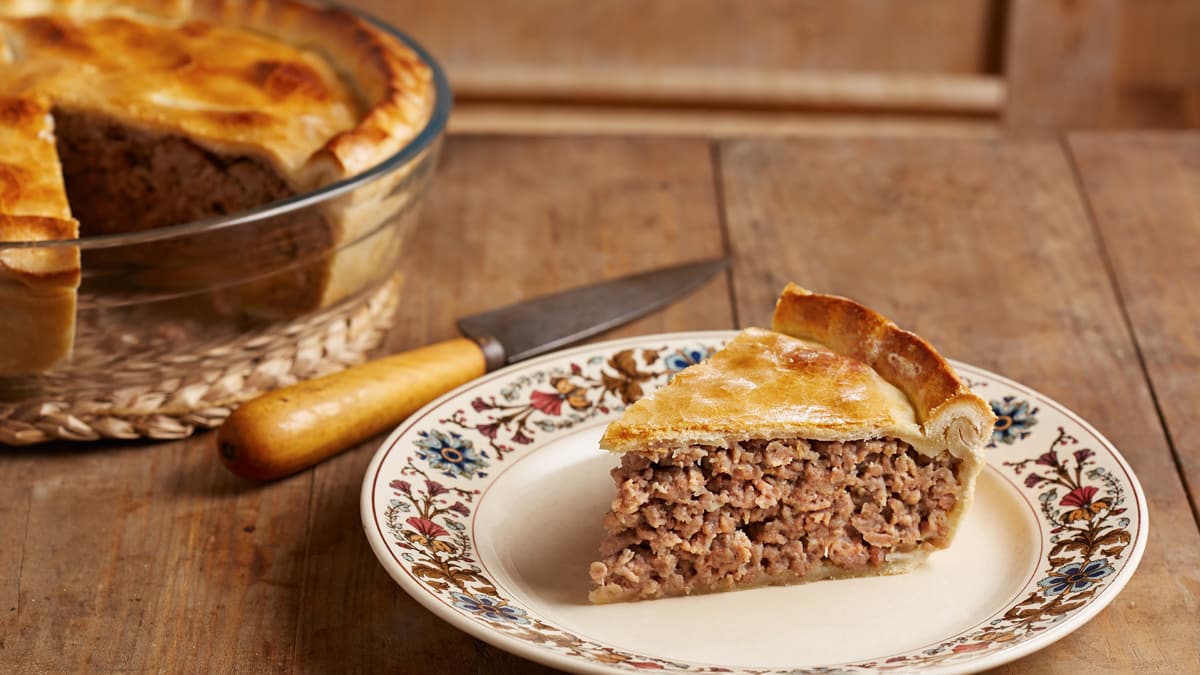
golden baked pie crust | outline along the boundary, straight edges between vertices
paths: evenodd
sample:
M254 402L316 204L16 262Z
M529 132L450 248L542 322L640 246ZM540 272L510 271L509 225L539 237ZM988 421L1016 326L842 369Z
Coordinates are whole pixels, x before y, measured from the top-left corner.
M831 441L894 437L910 443L919 451L932 457L946 449L961 458L981 463L980 448L990 435L994 418L989 406L960 380L950 365L923 339L902 329L874 311L846 298L811 293L791 283L778 299L771 331L749 327L704 363L683 371L668 385L629 407L605 432L600 447L617 452L641 451L660 446L698 444L722 445L752 438L800 438Z
M293 0L196 0L192 2L138 2L59 0L0 0L0 40L6 44L9 64L0 74L7 93L34 90L68 104L102 112L161 131L178 133L214 149L235 152L255 151L302 190L358 173L399 150L423 128L429 117L434 97L431 69L414 52L391 36L344 10L312 6ZM304 132L306 125L318 127L312 134Z

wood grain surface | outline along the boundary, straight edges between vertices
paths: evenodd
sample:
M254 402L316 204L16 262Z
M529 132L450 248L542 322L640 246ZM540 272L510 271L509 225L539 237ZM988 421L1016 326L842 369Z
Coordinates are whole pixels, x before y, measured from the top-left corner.
M1004 669L1013 672L1171 672L1200 662L1200 570L1200 539L1115 290L1067 157L1058 141L811 141L789 143L733 142L722 145L720 154L729 236L734 249L734 289L740 322L761 325L768 321L772 298L785 280L863 300L929 340L948 355L1006 375L1049 395L1091 421L1122 450L1142 482L1150 505L1150 542L1139 570L1122 594L1093 621L1057 644Z
M1196 486L1196 302L1192 289L1200 286L1194 253L1200 238L1200 138L1180 135L1082 136L1058 140L800 140L788 142L575 137L451 137L419 228L407 248L405 300L386 349L396 351L455 336L455 317L547 291L731 251L735 266L689 299L606 336L766 323L775 294L786 280L860 298L930 339L949 355L1009 375L1065 403L1108 435L1131 462L1149 495L1151 538L1140 570L1110 606L1071 636L1006 668L1003 672L1196 672L1200 664L1200 538L1177 463ZM431 615L393 583L368 549L359 521L358 495L375 440L290 479L261 485L234 478L220 465L206 435L174 443L115 443L0 450L0 672L313 672L550 673L469 637Z
M823 72L761 68L749 71L732 67L675 66L641 70L605 65L583 67L555 65L509 66L491 64L476 66L453 76L458 99L467 102L515 101L520 102L597 103L613 105L720 107L728 109L782 109L888 111L988 116L997 114L1006 96L1002 78L989 75Z
M572 107L570 119L585 117L599 127L618 125L638 133L660 128L659 120L674 113L685 127L696 108L736 118L741 134L780 134L792 128L820 129L822 116L840 115L886 126L897 115L937 116L940 123L986 121L1020 133L1092 128L1195 128L1200 125L1200 41L1192 39L1200 27L1200 4L1192 0L846 0L835 2L808 0L609 0L348 0L349 4L384 18L428 45L448 69L462 111L471 115L471 127L528 134L527 107ZM560 109L539 115L541 127L575 133ZM762 114L764 109L787 112L793 119L784 124L775 116Z
M1200 23L1200 4L1190 0L1013 0L1008 3L1007 39L1004 49L1004 69L1008 98L1003 119L1008 129L1018 131L1134 127L1159 128L1194 128L1200 124L1200 73L1195 66L1200 56L1200 43L1193 38Z
M452 134L494 134L501 129L504 133L548 135L580 134L595 135L683 136L713 138L757 136L830 136L838 135L877 136L995 137L999 134L997 120L953 115L852 113L822 113L764 109L750 110L721 110L679 107L635 107L575 104L474 102L456 107L449 124Z
M1070 146L1099 231L1104 241L1114 279L1124 296L1138 299L1124 305L1142 360L1156 395L1156 402L1190 491L1193 508L1200 514L1200 333L1197 322L1200 317L1200 194L1200 134L1140 134L1118 135L1077 134L1070 137Z
M1013 0L1010 5L1004 73L1008 82L1008 98L1004 118L1007 128L1015 130L1052 130L1067 125L1077 128L1092 128L1110 125L1115 104L1113 88L1118 56L1116 46L1119 35L1120 0Z
M842 0L835 3L813 0L627 0L349 0L351 4L388 19L430 46L445 62L453 74L486 65L590 67L600 65L623 67L632 72L683 66L737 67L751 73L756 69L950 73L965 74L985 72L989 65L988 23L996 14L990 0L926 0L920 3L871 0Z
M999 71L1005 14L1001 0L928 0L918 3L889 0L844 0L834 3L811 0L653 0L347 0L349 4L387 20L428 46L446 68L456 93L457 121L468 115L471 128L522 134L541 129L559 133L578 133L574 120L587 120L597 128L621 127L651 134L673 118L690 134L696 111L716 112L726 129L735 124L741 133L775 134L823 128L829 115L846 115L846 124L876 123L887 128L893 115L935 118L913 120L909 128L996 121L1006 95ZM538 127L531 129L527 109L548 108L533 115Z

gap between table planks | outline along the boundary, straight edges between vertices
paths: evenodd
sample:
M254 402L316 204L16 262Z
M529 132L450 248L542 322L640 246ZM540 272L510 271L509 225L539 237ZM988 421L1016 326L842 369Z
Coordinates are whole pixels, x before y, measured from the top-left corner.
M1138 133L1112 134L1074 134L1069 137L1069 147L1109 261L1114 280L1126 300L1124 308L1155 395L1155 401L1190 496L1194 514L1200 524L1200 378L1200 295L1200 171L1200 133Z
M1171 251L1168 229L1144 256L1125 253L1127 214L1090 196L1101 227L1092 228L1063 147L1052 141L741 141L714 145L698 140L483 138L450 140L420 230L408 246L406 300L387 348L398 350L453 336L453 317L545 291L675 262L734 251L733 286L718 278L689 300L617 332L627 334L733 326L766 323L774 296L787 279L868 301L954 356L1006 374L1052 395L1097 425L1131 460L1151 499L1152 538L1141 569L1114 604L1080 631L1007 670L1183 670L1198 659L1196 561L1200 542L1113 284L1104 268L1108 252L1121 291L1139 292L1128 275L1155 273L1156 256ZM374 441L294 478L259 487L234 479L213 460L207 436L171 444L69 446L4 452L0 461L0 530L8 533L0 555L0 670L107 670L533 672L538 667L465 636L436 618L398 589L373 558L359 529L358 492ZM1088 172L1088 137L1072 141L1084 186L1123 184ZM1142 350L1152 343L1153 325L1155 316L1128 311ZM1187 164L1164 150L1161 160L1124 170ZM1163 409L1170 428L1186 422L1186 397L1176 413ZM1178 360L1195 359L1185 342ZM1171 308L1167 295L1155 311Z
M786 143L739 140L721 144L719 157L727 224L734 253L733 290L741 322L764 325L779 287L790 278L814 288L862 299L928 339L947 355L1002 373L1039 390L1072 408L1108 436L1131 463L1148 495L1151 537L1139 570L1116 600L1091 622L1058 643L1002 669L1006 672L1181 672L1200 664L1200 570L1200 537L1116 291L1107 271L1105 252L1130 247L1141 229L1129 214L1102 208L1103 234L1113 237L1101 247L1062 145L1053 140L955 141L899 140L808 140ZM1176 248L1176 264L1156 269L1153 255L1120 254L1118 270L1163 284L1198 277L1185 248ZM1118 171L1088 170L1089 159L1106 147L1104 136L1078 138L1085 184L1109 189L1103 206L1119 202L1132 185ZM1170 208L1182 206L1194 218L1195 167L1180 168L1166 180L1175 180L1176 200L1160 203L1157 254L1169 256ZM1155 322L1154 312L1180 311L1177 319L1151 330L1164 342L1186 328L1187 312L1162 295L1131 314L1137 324ZM1174 166L1170 156L1130 161L1148 183L1157 177L1147 171L1157 165ZM1190 408L1180 396L1179 421L1195 420L1194 384ZM1113 157L1128 157L1131 143L1106 150ZM1170 381L1180 390L1191 384L1183 373ZM1135 307L1144 300L1137 295L1124 304Z

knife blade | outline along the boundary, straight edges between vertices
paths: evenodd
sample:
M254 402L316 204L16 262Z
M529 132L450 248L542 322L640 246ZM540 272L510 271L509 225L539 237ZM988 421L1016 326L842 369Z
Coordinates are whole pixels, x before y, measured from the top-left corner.
M725 259L716 259L647 272L527 300L516 304L459 319L458 326L462 334L477 340L489 338L496 340L504 347L505 363L510 364L557 349L631 321L664 306L698 287L727 265Z
M393 427L422 406L454 388L499 367L558 349L648 314L693 291L726 266L727 259L715 259L651 271L547 295L459 319L458 326L464 337L412 350L270 392L237 407L216 434L217 455L227 468L243 477L266 481L294 473Z

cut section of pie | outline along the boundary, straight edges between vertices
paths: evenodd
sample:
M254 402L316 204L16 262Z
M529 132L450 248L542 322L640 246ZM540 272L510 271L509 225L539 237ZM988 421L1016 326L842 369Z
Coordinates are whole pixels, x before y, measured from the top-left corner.
M606 429L600 447L623 455L613 473L618 493L604 522L607 534L590 573L594 586L589 599L599 603L695 594L833 578L902 573L922 562L932 551L947 547L970 503L994 420L990 407L968 389L945 360L925 341L851 299L815 294L790 284L778 300L771 330L747 328L705 362L682 371L669 384L632 405Z
M75 292L80 280L79 248L66 246L0 249L0 375L38 372L70 354L74 334ZM40 97L0 96L0 171L0 241L40 241L72 239L78 236L78 223L71 217L55 148L54 124L47 99Z

